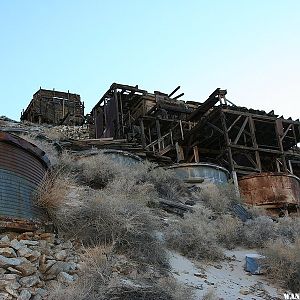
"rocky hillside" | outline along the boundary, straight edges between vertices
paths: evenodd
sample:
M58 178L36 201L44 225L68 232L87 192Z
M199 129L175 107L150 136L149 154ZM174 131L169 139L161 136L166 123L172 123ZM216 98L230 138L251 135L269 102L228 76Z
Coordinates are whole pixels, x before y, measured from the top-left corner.
M36 204L45 209L53 225L54 232L31 232L20 234L5 232L1 233L0 250L0 299L68 299L72 300L95 299L175 299L258 299L282 299L282 291L296 292L300 285L300 276L298 270L300 243L299 237L300 229L299 218L270 218L264 211L246 208L251 218L244 222L236 214L234 208L237 204L244 207L242 199L237 197L231 184L224 186L205 184L199 188L189 188L170 171L148 162L144 162L129 166L118 164L100 152L90 156L79 156L67 151L58 152L52 141L61 139L60 128L53 128L20 124L2 118L1 128L22 128L13 131L46 151L52 162L52 167L35 197ZM242 253L261 253L266 256L265 263L267 267L264 275L258 275L257 282L264 281L273 289L265 289L265 293L257 293L257 289L250 289L255 283L243 269L243 256L239 257L241 263L232 264L240 279L236 279L234 293L225 293L224 287L229 270L226 262L237 260L230 251L243 249ZM174 257L181 257L179 264L192 264L195 268L178 267L178 260L174 263ZM212 274L210 265L216 270Z

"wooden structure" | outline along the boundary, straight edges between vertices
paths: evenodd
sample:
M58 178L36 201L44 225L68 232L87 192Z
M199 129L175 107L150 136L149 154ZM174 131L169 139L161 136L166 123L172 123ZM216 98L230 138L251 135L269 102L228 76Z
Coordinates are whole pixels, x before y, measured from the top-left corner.
M114 83L110 88L101 98L91 112L91 138L104 138L123 139L140 144L145 150L152 151L162 156L168 156L174 162L210 162L224 167L230 171L234 178L254 173L269 172L281 172L299 175L300 165L300 153L297 145L300 141L300 122L275 115L273 111L267 113L263 111L236 106L226 98L227 90L216 89L203 103L178 100L183 94L173 97L179 87L169 94L158 92L150 93L135 86L122 85Z
M59 91L42 89L40 88L34 95L26 110L22 112L21 116L21 120L39 124L44 123L55 125L81 125L84 120L84 104L85 103L81 102L80 95L74 94L67 92L63 92Z

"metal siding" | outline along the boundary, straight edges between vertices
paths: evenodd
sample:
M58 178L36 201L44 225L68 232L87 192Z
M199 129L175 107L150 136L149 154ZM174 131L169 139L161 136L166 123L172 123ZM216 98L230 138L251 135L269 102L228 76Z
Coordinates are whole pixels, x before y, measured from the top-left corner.
M42 180L46 172L46 166L39 158L18 145L0 140L0 217L5 218L33 220L40 221L44 219L46 214L42 209L34 205L33 200L33 196L35 191Z

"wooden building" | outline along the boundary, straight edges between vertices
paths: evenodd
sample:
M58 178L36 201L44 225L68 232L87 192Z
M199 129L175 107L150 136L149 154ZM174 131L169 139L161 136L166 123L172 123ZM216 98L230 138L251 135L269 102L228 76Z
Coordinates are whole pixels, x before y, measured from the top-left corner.
M67 92L63 92L59 91L42 89L40 88L33 96L33 97L25 111L22 112L21 116L21 120L39 124L44 123L55 125L81 125L84 120L84 102L81 102L80 95Z

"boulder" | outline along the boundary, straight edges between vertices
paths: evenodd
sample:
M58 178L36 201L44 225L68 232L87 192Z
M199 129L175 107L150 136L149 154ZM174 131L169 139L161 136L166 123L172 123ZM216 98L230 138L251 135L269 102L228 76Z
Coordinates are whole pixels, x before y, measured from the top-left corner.
M25 289L23 289L20 293L19 298L18 296L17 300L28 300L30 299L32 294L31 293L29 290Z

